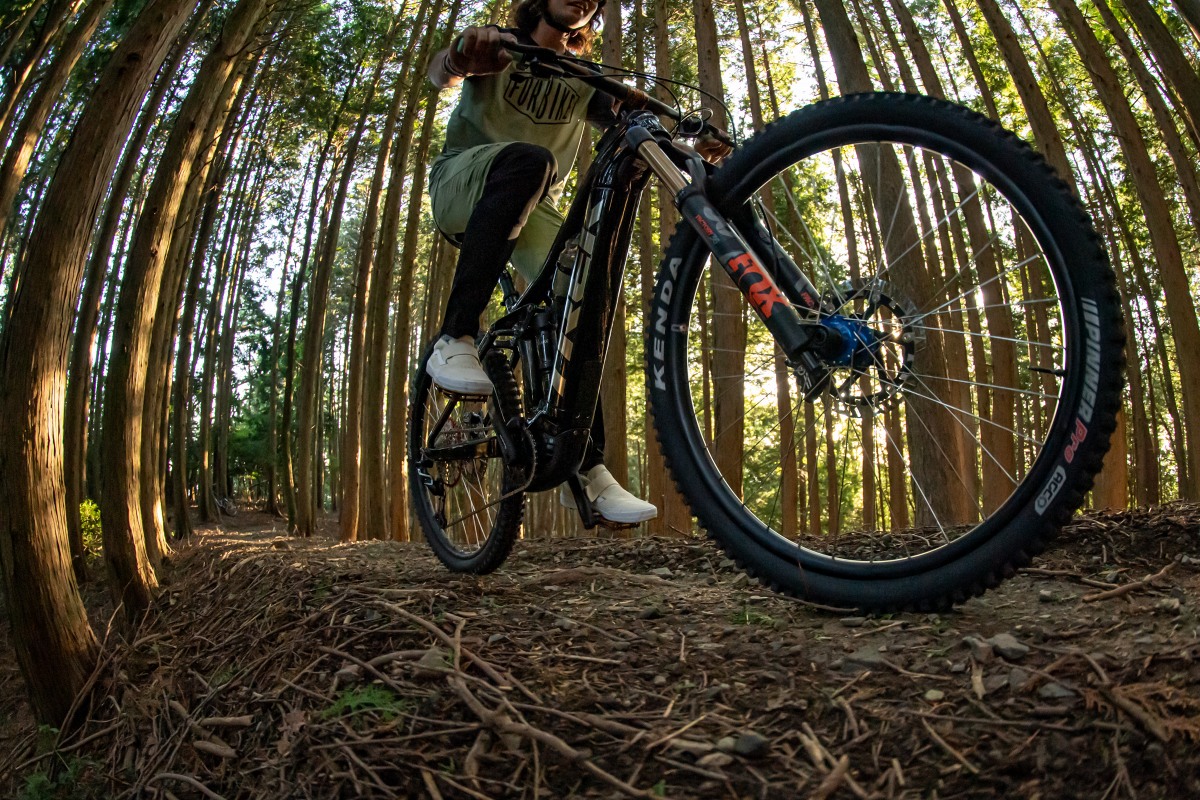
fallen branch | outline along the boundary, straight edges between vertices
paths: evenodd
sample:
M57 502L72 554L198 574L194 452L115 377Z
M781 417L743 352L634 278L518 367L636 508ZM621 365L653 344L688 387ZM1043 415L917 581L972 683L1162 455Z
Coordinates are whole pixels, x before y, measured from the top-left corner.
M226 800L223 796L218 794L210 789L198 780L190 776L176 773L163 772L155 775L147 781L147 785L162 780L172 780L184 783L195 789L211 800Z
M629 784L604 770L591 761L588 755L576 749L559 737L526 724L517 722L500 710L490 710L470 691L461 675L448 675L448 684L479 719L501 735L514 734L547 746L602 781L631 797L646 798L662 797L639 789Z
M1150 587L1158 580L1165 576L1175 567L1177 562L1170 562L1158 572L1141 580L1127 584L1102 592L1085 595L1080 599L1084 602L1094 602L1123 595L1139 589Z
M934 741L946 752L954 758L974 775L978 775L980 770L969 761L958 751L946 742L924 718L920 718L921 723Z

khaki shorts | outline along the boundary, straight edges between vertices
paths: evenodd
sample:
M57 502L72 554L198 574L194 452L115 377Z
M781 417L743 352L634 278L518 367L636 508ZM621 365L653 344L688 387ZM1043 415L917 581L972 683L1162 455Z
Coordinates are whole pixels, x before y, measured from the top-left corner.
M470 216L481 197L484 184L494 158L509 142L476 146L449 157L439 157L431 168L429 189L434 220L440 230L455 242L465 230ZM528 281L532 281L540 272L564 219L549 197L535 207L519 236L511 261L521 275Z

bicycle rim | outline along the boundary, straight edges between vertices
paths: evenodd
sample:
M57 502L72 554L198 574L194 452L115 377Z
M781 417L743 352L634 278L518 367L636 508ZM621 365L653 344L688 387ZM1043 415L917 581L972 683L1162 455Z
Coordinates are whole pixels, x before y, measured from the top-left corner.
M434 551L450 568L472 571L490 571L504 559L519 529L523 514L524 496L508 484L505 466L493 426L495 397L483 400L450 395L433 386L423 369L415 382L410 434L412 485L417 515Z
M1067 388L1068 348L1076 345L1060 254L1028 199L998 178L995 183L940 148L871 140L825 147L777 172L758 193L763 215L778 245L807 273L821 295L821 319L848 340L848 348L820 375L802 382L786 365L768 332L735 295L731 304L719 293L736 291L721 279L702 288L708 295L691 303L686 371L694 418L713 464L742 505L770 531L765 543L790 560L809 560L831 574L894 576L952 561L1005 524L1029 501L1027 478L1043 460Z

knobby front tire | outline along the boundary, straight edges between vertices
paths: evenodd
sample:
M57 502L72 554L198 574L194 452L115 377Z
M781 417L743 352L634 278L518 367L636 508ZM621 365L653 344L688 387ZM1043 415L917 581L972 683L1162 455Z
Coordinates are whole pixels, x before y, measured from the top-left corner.
M680 224L660 268L647 327L648 385L659 439L672 474L700 523L745 570L774 589L821 603L872 610L945 608L997 585L1042 549L1081 504L1106 453L1121 399L1124 335L1114 281L1104 250L1084 210L1039 154L995 123L962 107L925 97L894 94L853 95L812 105L772 124L737 151L711 177L709 194L726 214L755 202L769 230L821 293L821 317L871 344L827 366L826 379L815 393L788 369L764 325L747 309L731 311L719 294L736 290L721 270L708 271L709 252L688 224Z

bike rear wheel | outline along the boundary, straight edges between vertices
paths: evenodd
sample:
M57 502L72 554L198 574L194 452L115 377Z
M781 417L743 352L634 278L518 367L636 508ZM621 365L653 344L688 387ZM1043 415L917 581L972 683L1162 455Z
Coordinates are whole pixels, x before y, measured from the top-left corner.
M504 562L519 534L524 514L523 480L506 467L494 426L521 414L521 392L503 353L492 349L481 361L496 389L490 398L468 398L445 393L433 385L425 369L431 347L422 355L420 368L413 379L409 415L409 485L415 514L434 553L451 571L481 574L492 572Z
M775 589L824 603L868 609L942 608L991 588L1030 560L1078 508L1101 465L1119 406L1124 338L1112 271L1084 210L1038 154L993 122L962 107L924 97L877 93L839 98L795 112L748 141L711 178L709 194L727 216L756 201L775 241L812 280L820 296L820 319L847 343L815 379L789 369L769 333L720 271L706 281L709 250L689 226L679 227L659 273L648 333L648 377L658 435L673 476L701 524L747 571Z

